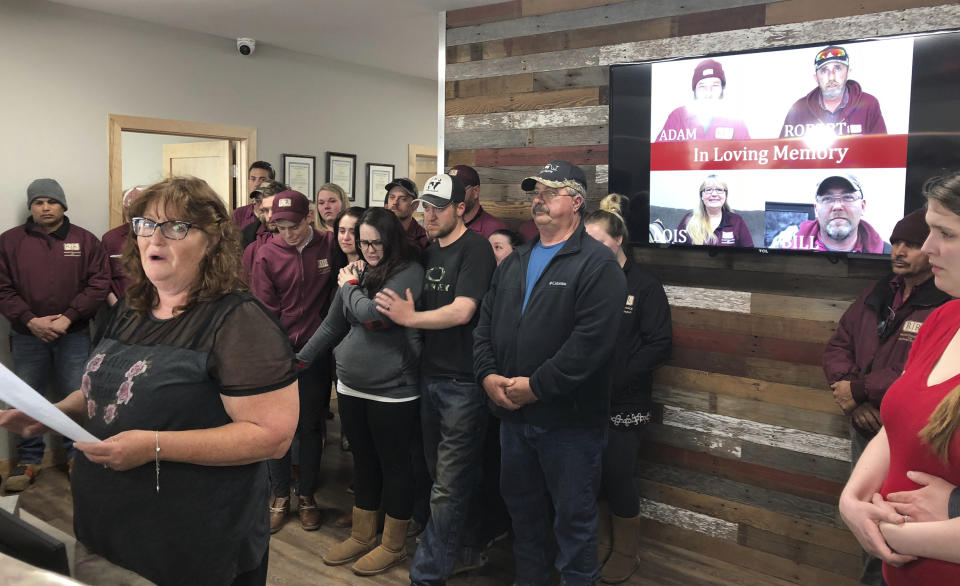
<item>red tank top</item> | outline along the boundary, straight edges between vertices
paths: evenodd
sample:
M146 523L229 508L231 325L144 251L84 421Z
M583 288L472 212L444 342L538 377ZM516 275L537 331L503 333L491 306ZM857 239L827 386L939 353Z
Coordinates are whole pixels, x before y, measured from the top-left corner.
M949 465L945 465L926 443L922 442L918 434L943 398L960 383L960 373L938 384L927 386L928 375L960 327L960 299L946 304L931 314L923 324L911 350L904 374L891 385L884 397L881 407L881 415L888 439L890 451L889 473L880 492L885 498L888 493L921 488L905 475L910 470L925 472L945 479L955 485L960 485L960 433L955 434L951 441L949 451ZM914 586L924 584L943 586L954 584L960 585L960 564L922 558L899 568L883 564L884 578L889 586Z

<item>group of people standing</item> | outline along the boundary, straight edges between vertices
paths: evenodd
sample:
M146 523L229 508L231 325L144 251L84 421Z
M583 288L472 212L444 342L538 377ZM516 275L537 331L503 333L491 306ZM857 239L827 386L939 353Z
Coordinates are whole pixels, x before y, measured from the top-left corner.
M644 423L650 420L651 372L669 356L671 333L668 302L659 283L630 262L620 199L605 199L604 210L585 215L586 178L577 166L554 160L522 186L533 193L531 213L537 236L526 244L480 207L477 171L462 165L428 180L421 191L411 180L398 179L387 186L386 208L348 208L341 189L325 184L316 197L316 217L307 197L275 181L272 166L258 161L250 169L251 206L230 212L204 181L175 177L126 194L123 225L110 233L111 250L65 218L66 196L54 180L38 180L28 188L29 221L0 236L0 308L15 327L15 367L23 374L40 358L55 362L34 370L60 372L70 333L86 341L55 405L104 441L76 443L70 458L76 534L91 550L160 584L191 580L214 584L262 584L266 580L269 535L283 524L291 507L291 444L297 438L296 506L303 529L312 531L324 523L315 499L331 388L334 379L341 425L353 455L355 500L350 537L322 555L328 565L350 564L357 575L375 575L403 561L416 496L415 457L417 435L430 478L429 515L409 572L412 584L444 584L470 547L482 549L507 527L492 522L490 493L500 493L512 523L518 583L546 583L557 570L567 583L589 583L626 580L637 567L637 498L630 481ZM0 425L29 439L47 430L17 410L0 411ZM40 472L39 462L22 457L6 488L24 490ZM602 492L614 517L600 520L599 552L597 499ZM83 328L110 295L110 302L91 333ZM55 272L35 270L49 256L65 265ZM419 204L425 213L422 227L411 216ZM383 511L383 535L378 539L378 511Z

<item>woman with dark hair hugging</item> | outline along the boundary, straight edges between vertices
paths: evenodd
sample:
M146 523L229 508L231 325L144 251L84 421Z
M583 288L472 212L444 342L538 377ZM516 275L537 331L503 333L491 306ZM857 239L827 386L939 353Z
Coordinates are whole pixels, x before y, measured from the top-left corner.
M322 559L329 565L342 565L357 559L352 569L358 575L375 575L406 559L404 543L414 501L414 478L410 453L410 445L419 407L418 370L421 341L417 330L395 325L377 310L373 297L386 287L394 291L412 290L417 301L422 286L423 270L416 260L417 252L405 239L401 224L393 213L382 208L370 208L363 213L355 228L355 242L361 258L340 271L338 292L325 320L297 357L307 364L325 350L335 346L338 403L341 422L354 456L355 503L351 537L329 549ZM376 546L377 512L381 505L386 514L382 543Z

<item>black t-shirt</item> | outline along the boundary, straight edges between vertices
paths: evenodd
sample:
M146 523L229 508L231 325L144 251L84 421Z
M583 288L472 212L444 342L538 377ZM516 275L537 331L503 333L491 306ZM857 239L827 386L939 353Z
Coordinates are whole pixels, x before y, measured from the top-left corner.
M247 396L281 389L296 380L295 362L286 336L278 322L248 293L236 292L211 302L203 302L171 319L160 320L128 310L124 301L117 304L85 367L81 387L87 401L86 429L103 440L127 430L179 431L220 427L233 421L224 409L221 396ZM160 461L159 494L154 461L121 473L92 463L80 454L72 478L75 534L92 551L159 584L230 584L237 574L257 567L269 543L268 499L269 487L264 462L238 466L208 466Z
M488 288L496 263L491 246L488 241L478 234L468 230L451 245L442 248L435 240L425 249L422 258L425 271L419 310L423 311L437 309L453 302L456 297L468 297L477 301L478 307ZM473 381L473 332L480 311L476 311L470 323L442 330L424 330L424 347L421 357L421 374L428 376L448 376Z

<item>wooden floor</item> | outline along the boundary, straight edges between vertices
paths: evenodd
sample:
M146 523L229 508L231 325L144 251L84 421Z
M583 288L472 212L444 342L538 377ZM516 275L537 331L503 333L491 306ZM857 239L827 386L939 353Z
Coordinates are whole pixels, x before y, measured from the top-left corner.
M346 567L328 567L321 562L321 554L335 543L348 537L350 530L333 527L333 520L352 506L352 496L345 491L350 481L350 455L339 450L337 423L332 421L330 441L325 449L321 485L317 495L318 503L324 511L324 524L318 531L306 532L301 529L295 516L291 515L285 527L272 537L268 583L276 586L299 585L385 585L408 584L409 561L380 576L365 578L356 576ZM679 585L711 584L753 586L765 586L785 583L769 576L747 570L682 549L646 540L642 540L641 567L627 584L638 585ZM72 534L72 505L67 477L63 471L53 468L44 470L35 484L21 494L21 507L65 532ZM510 539L499 543L489 552L490 564L482 570L448 580L450 586L467 585L487 586L511 584L513 579L513 562ZM116 586L124 582L91 580L99 586ZM416 540L411 537L406 545L411 558L416 546Z

